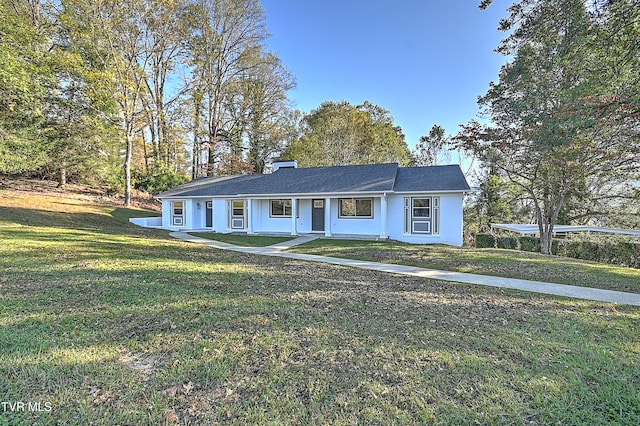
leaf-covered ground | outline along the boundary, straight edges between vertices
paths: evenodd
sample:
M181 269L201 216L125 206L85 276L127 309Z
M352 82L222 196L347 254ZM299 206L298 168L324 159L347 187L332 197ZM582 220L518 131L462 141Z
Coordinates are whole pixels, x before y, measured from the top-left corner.
M127 218L144 212L99 205L48 194L19 194L6 189L0 192L0 384L1 400L49 403L51 411L0 411L0 423L17 424L342 424L640 424L640 308L403 277L320 264L226 252L173 240L165 232L144 230L127 224Z

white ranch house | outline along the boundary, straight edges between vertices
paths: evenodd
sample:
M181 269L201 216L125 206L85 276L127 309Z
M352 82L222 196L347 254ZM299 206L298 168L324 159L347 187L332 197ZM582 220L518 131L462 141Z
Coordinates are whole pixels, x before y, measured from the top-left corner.
M272 234L296 235L317 233L326 236L355 236L391 239L412 243L435 243L462 246L463 210L463 196L470 188L458 165L402 168L395 164L385 164L306 168L298 168L295 161L274 163L274 172L270 174L200 178L157 195L162 204L162 223L140 220L141 225L156 225L169 230L206 230L223 233Z

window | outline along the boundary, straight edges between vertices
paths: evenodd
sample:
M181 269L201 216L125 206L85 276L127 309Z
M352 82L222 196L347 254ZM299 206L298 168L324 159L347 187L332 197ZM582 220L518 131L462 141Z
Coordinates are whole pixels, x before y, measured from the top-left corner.
M245 203L242 199L240 200L228 200L227 203L228 210L227 219L227 227L231 229L245 229Z
M413 201L413 218L427 218L431 217L431 208L430 210L431 198L415 198L411 201Z
M184 201L174 201L172 205L172 225L177 226L182 226L184 223Z
M439 197L422 197L410 198L405 198L404 232L407 234L429 234L434 235L439 234Z
M233 200L232 203L232 216L244 216L244 200Z
M292 217L292 201L289 199L281 199L279 200L270 200L270 217Z
M373 218L373 204L372 199L340 199L339 207L340 209L339 216L345 218L352 218L356 217Z

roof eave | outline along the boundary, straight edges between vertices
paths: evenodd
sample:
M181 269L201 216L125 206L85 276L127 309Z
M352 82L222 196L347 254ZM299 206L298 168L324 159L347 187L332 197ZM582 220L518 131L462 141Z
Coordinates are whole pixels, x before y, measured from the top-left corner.
M342 196L366 196L388 194L396 194L400 195L407 194L432 194L455 193L467 193L471 189L445 189L441 190L412 190L396 191L390 190L358 191L329 192L313 193L280 193L258 194L247 193L243 194L202 195L175 195L155 198L160 199L177 199L194 198L218 199L235 198L289 198L293 197L298 198L316 198Z

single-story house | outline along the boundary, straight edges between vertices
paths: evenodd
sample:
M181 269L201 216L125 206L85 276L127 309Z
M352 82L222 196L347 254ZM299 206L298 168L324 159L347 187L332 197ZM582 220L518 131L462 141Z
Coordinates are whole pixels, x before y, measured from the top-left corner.
M396 164L383 164L304 168L298 168L295 161L274 163L274 173L268 174L200 178L161 193L157 197L162 203L161 227L170 230L209 230L222 233L239 232L250 234L269 233L297 235L316 232L326 236L363 236L397 240L412 243L439 243L458 246L462 245L463 211L463 196L470 188L459 166L453 165L422 167L400 167Z

